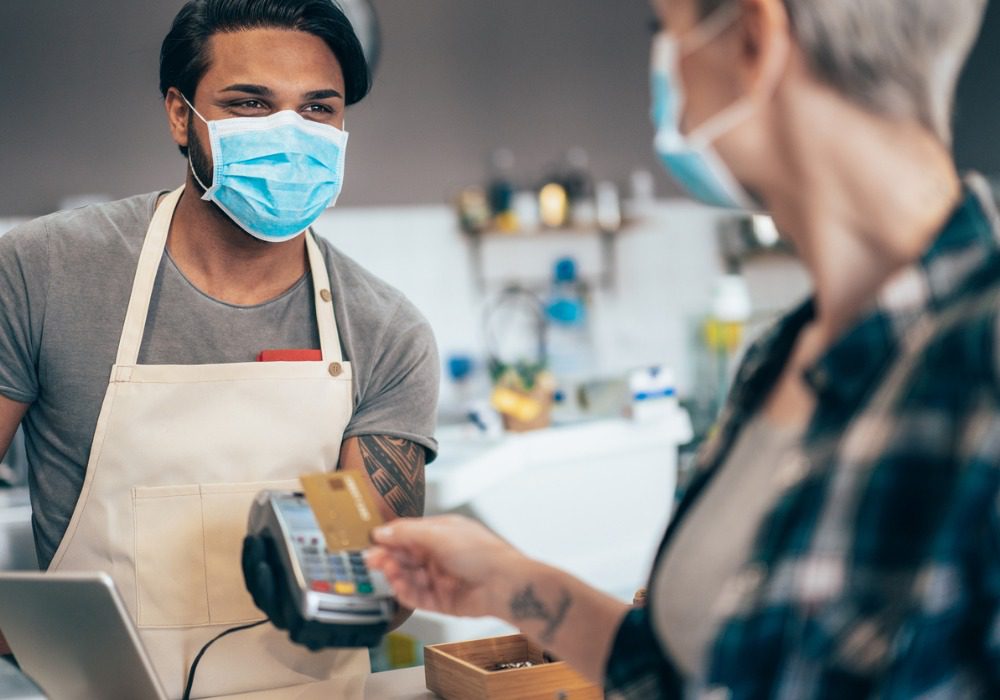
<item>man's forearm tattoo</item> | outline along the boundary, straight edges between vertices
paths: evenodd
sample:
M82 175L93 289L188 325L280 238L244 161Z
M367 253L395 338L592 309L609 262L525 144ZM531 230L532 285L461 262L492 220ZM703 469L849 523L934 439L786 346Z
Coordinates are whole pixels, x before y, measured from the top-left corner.
M372 482L381 495L396 514L402 517L418 517L423 514L425 497L425 485L424 472L425 454L423 448L408 440L384 436L363 436L358 439L363 462Z
M544 622L545 626L540 637L542 642L547 643L551 642L556 632L563 621L572 603L572 599L568 591L563 590L561 598L555 608L551 609L536 596L531 584L519 593L515 594L510 603L510 610L514 621L537 620Z

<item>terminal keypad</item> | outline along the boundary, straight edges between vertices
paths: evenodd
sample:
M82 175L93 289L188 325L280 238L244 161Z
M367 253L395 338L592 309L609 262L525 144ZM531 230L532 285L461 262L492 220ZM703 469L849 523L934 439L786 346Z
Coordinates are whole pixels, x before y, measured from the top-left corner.
M321 541L316 538L303 538L297 542L307 584L311 590L324 593L332 593L345 596L354 595L368 596L374 594L376 586L364 562L361 551L327 552Z

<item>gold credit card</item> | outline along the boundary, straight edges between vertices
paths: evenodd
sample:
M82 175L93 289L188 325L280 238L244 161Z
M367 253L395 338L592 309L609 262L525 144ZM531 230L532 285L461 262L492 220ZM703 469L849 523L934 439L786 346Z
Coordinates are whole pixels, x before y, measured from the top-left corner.
M364 549L371 545L370 532L383 522L372 495L362 476L351 470L300 476L300 480L307 500L325 537L327 548L331 552Z

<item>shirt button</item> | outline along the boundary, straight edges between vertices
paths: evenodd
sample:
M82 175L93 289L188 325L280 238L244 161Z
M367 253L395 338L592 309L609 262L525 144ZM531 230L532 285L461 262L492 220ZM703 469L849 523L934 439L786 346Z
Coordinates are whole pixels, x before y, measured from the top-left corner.
M325 302L330 302L332 299L332 295L329 289L322 289L320 292L321 299Z
M328 370L330 375L334 377L339 377L343 372L343 368L340 362L335 362L330 364Z

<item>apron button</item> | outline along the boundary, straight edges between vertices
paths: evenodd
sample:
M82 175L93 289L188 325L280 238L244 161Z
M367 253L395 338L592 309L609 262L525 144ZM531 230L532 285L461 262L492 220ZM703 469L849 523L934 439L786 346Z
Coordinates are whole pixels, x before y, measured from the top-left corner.
M343 369L342 365L338 362L330 363L328 370L331 376L335 377L339 377L343 373Z
M329 289L322 289L320 292L321 299L325 302L330 302L332 299L332 295Z

